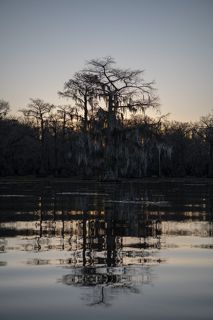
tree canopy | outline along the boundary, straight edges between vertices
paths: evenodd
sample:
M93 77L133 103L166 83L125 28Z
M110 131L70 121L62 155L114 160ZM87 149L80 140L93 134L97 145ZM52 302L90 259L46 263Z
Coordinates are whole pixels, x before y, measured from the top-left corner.
M150 109L159 110L159 101L154 82L149 82L144 79L144 71L118 68L113 57L105 57L100 59L93 59L87 62L83 68L64 83L63 90L59 91L60 96L69 100L69 104L53 105L38 98L30 100L29 104L20 110L23 117L18 120L7 116L10 109L9 103L4 100L0 100L0 175L25 175L30 174L39 175L76 176L103 179L111 179L154 176L213 176L213 118L212 114L202 117L199 123L182 123L169 121L165 115L150 117L147 112Z

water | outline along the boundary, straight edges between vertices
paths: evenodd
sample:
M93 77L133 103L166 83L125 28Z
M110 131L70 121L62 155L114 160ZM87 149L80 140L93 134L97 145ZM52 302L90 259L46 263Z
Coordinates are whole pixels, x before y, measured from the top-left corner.
M104 319L207 319L213 319L213 257L212 253L213 243L213 227L212 223L213 209L213 185L178 182L170 183L138 183L50 182L38 182L0 183L0 318L5 319L93 319L97 317Z

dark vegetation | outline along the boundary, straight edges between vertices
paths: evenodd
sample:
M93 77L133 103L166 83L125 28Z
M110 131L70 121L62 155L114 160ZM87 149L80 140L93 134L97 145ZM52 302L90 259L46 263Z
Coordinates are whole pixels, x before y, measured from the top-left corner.
M200 177L213 177L213 114L202 117L199 123L185 123L168 121L166 116L159 116L152 118L147 115L147 109L158 110L159 105L153 82L146 82L143 77L143 71L117 68L113 59L109 57L101 59L92 60L87 63L85 69L75 74L72 79L67 81L59 95L69 99L71 105L54 106L39 99L32 99L28 106L20 111L22 115L19 119L8 117L9 105L6 101L0 99L0 176L13 176L29 175L46 176L50 175L66 177L74 176L107 180L122 178L150 177L154 176L175 177L195 176Z

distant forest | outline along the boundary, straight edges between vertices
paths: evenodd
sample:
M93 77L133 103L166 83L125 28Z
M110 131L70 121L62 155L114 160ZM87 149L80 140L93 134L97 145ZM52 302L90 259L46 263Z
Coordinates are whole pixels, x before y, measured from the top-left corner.
M63 90L58 93L61 97L68 98L71 104L55 106L40 99L32 99L25 109L20 110L20 117L13 117L9 116L10 107L8 102L0 99L0 176L24 176L28 175L47 176L92 178L104 180L112 180L122 178L163 177L183 177L187 176L206 177L213 177L213 114L209 114L203 117L196 123L169 121L167 115L160 115L156 112L156 117L147 116L147 110L153 109L157 111L159 107L159 102L154 83L145 81L143 70L119 69L112 57L90 60L82 70L74 74L73 78L64 83Z

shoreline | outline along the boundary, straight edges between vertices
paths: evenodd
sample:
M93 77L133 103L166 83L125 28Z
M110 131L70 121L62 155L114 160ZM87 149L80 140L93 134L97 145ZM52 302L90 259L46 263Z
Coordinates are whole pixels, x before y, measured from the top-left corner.
M213 178L203 177L156 177L134 178L121 178L113 180L106 180L94 178L70 177L59 177L49 176L45 177L25 176L19 176L21 177L13 176L9 176L7 177L0 177L0 184L26 183L65 183L92 183L90 184L99 183L132 183L149 184L149 183L153 184L174 183L181 183L198 185L207 184L213 184Z

